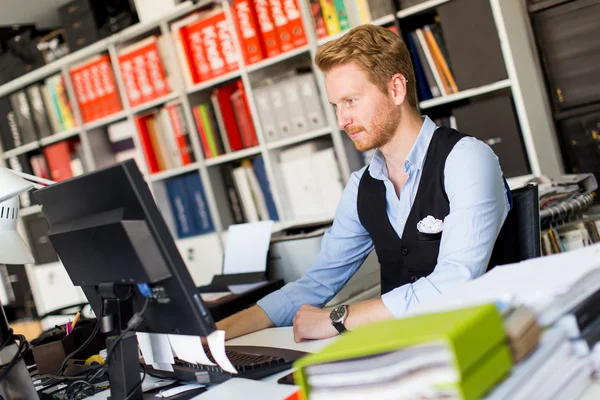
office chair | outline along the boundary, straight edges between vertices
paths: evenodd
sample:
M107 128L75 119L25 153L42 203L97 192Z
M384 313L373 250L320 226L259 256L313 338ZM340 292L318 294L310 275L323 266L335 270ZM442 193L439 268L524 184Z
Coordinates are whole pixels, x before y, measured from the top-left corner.
M488 271L498 265L513 263L541 256L540 221L538 186L534 182L522 187L511 191L513 201L513 205L507 216L506 220L497 238L488 267Z

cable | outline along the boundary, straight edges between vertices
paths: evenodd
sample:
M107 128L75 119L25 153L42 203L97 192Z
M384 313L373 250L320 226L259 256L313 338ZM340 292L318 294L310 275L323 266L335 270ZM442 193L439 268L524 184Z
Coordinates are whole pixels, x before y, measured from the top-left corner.
M17 363L22 360L26 353L29 349L29 345L24 335L18 335L14 334L12 328L9 329L9 334L7 338L0 347L0 351L9 344L11 340L19 340L19 345L17 351L9 363L5 366L3 368L0 373L0 383L4 378Z
M133 315L128 322L126 327L115 340L108 351L105 363L96 370L92 371L74 382L68 387L64 397L68 400L76 400L79 395L85 394L86 390L93 386L92 382L108 369L109 361L113 354L116 347L126 334L137 327L142 322L144 314L150 302L150 297L145 297L146 300L141 310ZM140 381L136 384L135 388L131 391L125 400L131 399L131 397L143 383L146 376L146 368L141 364L143 371L143 375ZM78 390L71 394L71 390L75 390L76 385L80 385L83 381L88 386L81 386ZM89 374L93 372L91 376Z
M88 346L97 334L100 328L101 323L101 319L104 313L104 303L105 302L101 301L101 309L100 314L101 315L97 316L97 321L92 332L88 338L81 346L65 357L59 369L55 375L59 377L62 373L69 359Z
M130 400L131 397L135 394L138 389L142 387L143 381L145 380L146 374L146 368L144 364L140 363L143 373L141 378L134 388L131 391L127 396L125 399L126 400Z

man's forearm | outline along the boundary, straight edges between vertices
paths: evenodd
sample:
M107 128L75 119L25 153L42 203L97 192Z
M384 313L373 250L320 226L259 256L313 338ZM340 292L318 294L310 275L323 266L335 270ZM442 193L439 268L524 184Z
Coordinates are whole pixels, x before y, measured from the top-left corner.
M264 329L273 327L274 325L269 317L259 306L256 305L249 308L222 320L217 323L217 329L226 331L226 339L230 339Z
M350 305L349 308L348 316L344 324L347 330L351 330L358 326L382 320L392 319L393 315L387 308L380 297L379 299L368 301L361 303Z

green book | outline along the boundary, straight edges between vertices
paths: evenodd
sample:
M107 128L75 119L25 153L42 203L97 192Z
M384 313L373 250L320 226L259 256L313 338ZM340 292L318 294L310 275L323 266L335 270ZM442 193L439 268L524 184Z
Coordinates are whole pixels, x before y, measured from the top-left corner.
M295 373L295 379L301 387L305 398L321 398L321 396L309 396L311 391L318 393L331 393L330 397L345 393L351 393L360 397L359 392L371 393L376 397L375 390L393 390L397 392L414 384L415 379L421 379L428 384L433 381L436 390L449 393L466 400L477 399L487 392L509 372L512 366L512 359L505 335L502 317L493 303L458 310L414 316L410 318L389 320L362 326L344 334L335 342L321 351L299 359L294 365L297 369Z
M341 31L344 31L350 29L350 23L345 5L344 0L334 0L334 5L338 19Z

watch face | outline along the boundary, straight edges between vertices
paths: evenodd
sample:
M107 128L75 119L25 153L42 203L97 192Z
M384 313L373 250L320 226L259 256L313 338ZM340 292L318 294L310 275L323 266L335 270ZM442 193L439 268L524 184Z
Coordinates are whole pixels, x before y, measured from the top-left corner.
M346 313L346 309L344 306L340 306L333 309L330 315L331 320L334 322L338 322L342 320Z

